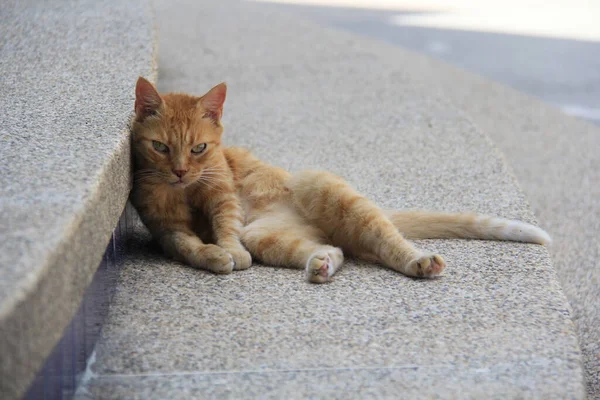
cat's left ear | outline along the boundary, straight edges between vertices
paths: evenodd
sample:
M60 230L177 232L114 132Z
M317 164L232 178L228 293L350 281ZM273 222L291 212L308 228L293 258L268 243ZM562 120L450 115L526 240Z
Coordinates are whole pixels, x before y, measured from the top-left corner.
M223 114L223 107L226 97L227 87L224 82L214 87L203 96L201 98L201 104L203 108L207 111L210 117L214 118L217 123L219 122Z
M135 91L136 95L135 106L136 120L142 121L149 116L156 115L160 110L162 103L162 99L153 85L149 81L142 77L139 77L137 82Z

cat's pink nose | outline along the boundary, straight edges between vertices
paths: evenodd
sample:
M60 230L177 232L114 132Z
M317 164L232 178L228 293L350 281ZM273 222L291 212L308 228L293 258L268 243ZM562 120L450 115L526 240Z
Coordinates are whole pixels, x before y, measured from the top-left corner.
M187 170L179 169L175 169L174 168L173 173L180 178L181 178L189 171Z

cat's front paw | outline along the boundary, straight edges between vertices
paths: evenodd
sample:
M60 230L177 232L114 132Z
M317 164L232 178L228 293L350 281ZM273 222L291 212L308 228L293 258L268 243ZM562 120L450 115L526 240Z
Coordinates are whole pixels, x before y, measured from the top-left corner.
M422 256L410 262L407 268L407 274L411 275L411 276L428 278L437 276L443 271L446 266L444 259L440 256L436 254L431 254Z
M225 248L230 253L233 258L234 262L233 270L242 270L246 269L250 267L252 263L252 259L251 254L242 247L234 249Z
M198 251L198 255L201 261L202 267L203 267L212 272L220 274L228 274L232 272L234 265L234 258L224 249L215 245L209 244L201 247Z

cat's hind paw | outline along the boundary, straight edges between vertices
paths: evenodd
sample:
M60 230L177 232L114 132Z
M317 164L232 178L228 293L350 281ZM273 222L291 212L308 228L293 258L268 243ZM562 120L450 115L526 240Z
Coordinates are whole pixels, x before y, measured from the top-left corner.
M343 261L343 253L337 248L330 251L319 251L313 254L309 259L306 266L306 276L308 281L314 283L325 283L329 281L339 266Z
M446 266L444 259L440 256L436 254L432 254L428 255L422 256L410 262L407 268L407 274L411 276L426 278L429 278L437 276L443 271Z

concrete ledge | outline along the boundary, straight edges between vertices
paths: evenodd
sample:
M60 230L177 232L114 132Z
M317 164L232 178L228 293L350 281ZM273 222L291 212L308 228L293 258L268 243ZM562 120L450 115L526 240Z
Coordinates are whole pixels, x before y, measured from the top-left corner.
M415 64L419 65L419 71L439 87L467 116L470 120L489 135L502 152L507 162L527 196L536 215L554 239L549 249L558 278L572 308L581 347L586 375L588 399L600 399L600 235L600 158L597 153L600 146L600 127L566 115L552 106L512 89L422 56L414 55Z
M3 3L0 19L0 71L2 78L0 105L2 112L0 159L2 171L0 178L0 332L0 393L7 399L21 397L77 309L83 292L93 276L127 199L130 186L130 171L128 125L134 99L133 83L138 75L152 76L154 72L153 18L146 0L122 3L118 1L75 1L53 2L9 0Z
M402 51L408 61L405 71L413 79L428 82L431 91L453 103L462 113L493 140L526 194L536 215L542 225L553 237L553 242L549 249L559 281L572 309L582 351L587 380L588 398L600 398L600 238L598 234L600 230L600 158L597 150L600 146L600 127L566 115L555 107L504 85L489 80L427 56L409 51ZM315 10L309 15L318 17L318 7L293 6L272 4L268 7L288 11ZM362 40L364 46L384 51L391 47L376 41Z
M396 398L406 395L447 398L584 398L584 387L580 353L568 306L545 247L515 243L473 241L420 241L419 247L445 255L450 267L442 280L413 280L377 266L349 260L331 285L309 285L302 280L302 271L257 267L227 276L215 276L170 262L154 249L147 235L140 229L135 249L122 273L119 288L99 345L93 377L80 390L81 396L161 398L167 393L183 397L201 393L209 397L273 397L305 398L322 392L344 398ZM526 200L492 142L412 63L413 54L308 23L259 5L219 1L181 1L158 2L161 30L160 90L203 93L216 82L226 80L230 89L225 113L226 143L250 147L258 156L294 171L305 167L324 168L346 177L358 189L386 207L401 208L419 207L451 211L469 210L536 222Z
M582 351L586 377L588 398L600 398L600 280L599 233L600 229L600 160L597 150L600 146L600 126L566 115L555 107L504 85L489 80L427 56L403 49L406 62L404 71L411 79L428 83L432 93L454 104L467 119L490 137L509 167L509 172L516 177L541 224L554 239L549 249L558 280L570 304ZM362 46L383 52L394 47L371 40L362 40Z

